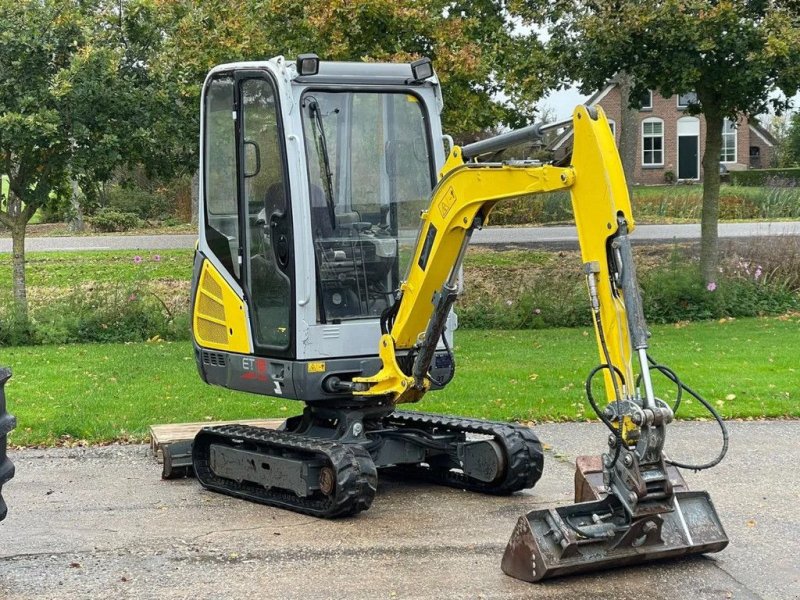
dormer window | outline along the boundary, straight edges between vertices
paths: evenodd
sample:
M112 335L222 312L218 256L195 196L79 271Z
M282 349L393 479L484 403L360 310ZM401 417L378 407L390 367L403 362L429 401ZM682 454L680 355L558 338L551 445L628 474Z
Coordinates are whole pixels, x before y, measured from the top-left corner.
M679 94L677 98L677 109L686 109L689 105L698 104L697 94L694 92L689 92L684 94Z

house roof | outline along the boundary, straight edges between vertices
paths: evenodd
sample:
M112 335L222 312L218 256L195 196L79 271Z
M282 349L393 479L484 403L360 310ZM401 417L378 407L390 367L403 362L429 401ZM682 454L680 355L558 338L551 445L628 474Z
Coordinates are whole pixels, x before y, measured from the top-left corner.
M767 144L768 146L773 147L776 145L777 141L773 135L756 119L750 119L749 122L749 129L753 132Z

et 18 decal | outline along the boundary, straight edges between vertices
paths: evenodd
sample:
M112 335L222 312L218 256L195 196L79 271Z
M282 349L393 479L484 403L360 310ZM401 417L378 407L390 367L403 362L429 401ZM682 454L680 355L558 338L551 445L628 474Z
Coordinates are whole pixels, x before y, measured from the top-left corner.
M242 367L244 372L241 377L245 380L252 381L267 382L269 378L267 372L267 360L262 358L242 357ZM283 392L280 381L273 380L274 388L273 393L282 396Z
M245 372L242 376L242 379L247 380L252 380L265 382L268 380L267 371L267 361L262 358L258 358L244 357L242 360L242 367Z

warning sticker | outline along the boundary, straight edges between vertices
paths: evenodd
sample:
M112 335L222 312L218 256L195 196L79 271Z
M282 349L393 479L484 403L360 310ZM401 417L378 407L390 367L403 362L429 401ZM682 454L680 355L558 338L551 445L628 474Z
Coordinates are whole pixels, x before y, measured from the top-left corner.
M446 217L451 208L456 201L456 197L454 191L452 187L450 187L446 194L442 198L439 202L438 206L440 213L443 218Z
M308 373L318 373L325 372L326 368L326 362L308 362Z

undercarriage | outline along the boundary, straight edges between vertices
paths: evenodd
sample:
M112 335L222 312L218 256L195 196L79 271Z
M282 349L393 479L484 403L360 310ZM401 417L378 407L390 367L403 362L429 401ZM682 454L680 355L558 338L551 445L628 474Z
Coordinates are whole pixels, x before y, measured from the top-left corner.
M379 469L388 474L489 494L506 494L533 487L542 475L543 455L541 443L529 427L511 424L409 411L394 411L383 406L328 407L308 405L303 414L288 419L279 430L240 425L225 425L203 428L195 437L190 454L186 448L168 447L165 451L165 478L189 474L191 465L200 483L208 489L252 501L324 518L348 516L369 508L376 493Z

